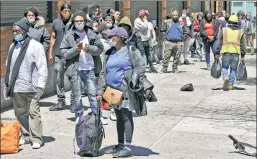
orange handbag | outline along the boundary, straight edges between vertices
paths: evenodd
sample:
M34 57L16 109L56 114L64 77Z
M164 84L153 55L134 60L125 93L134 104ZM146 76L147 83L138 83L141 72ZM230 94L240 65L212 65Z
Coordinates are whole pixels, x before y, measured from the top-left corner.
M107 87L103 95L103 97L108 104L111 105L116 105L120 104L123 96L123 92L120 91L112 88L108 86Z
M2 154L6 154L17 153L19 150L19 143L20 127L21 127L19 122L17 121L13 121L15 122L6 123L2 123L1 121L1 149L0 153Z

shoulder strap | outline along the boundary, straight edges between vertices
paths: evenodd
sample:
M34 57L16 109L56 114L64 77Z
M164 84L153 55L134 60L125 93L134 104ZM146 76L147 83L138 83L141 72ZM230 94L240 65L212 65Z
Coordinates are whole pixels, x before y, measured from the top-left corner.
M9 80L10 68L11 61L14 49L17 43L16 41L14 44L13 42L13 44L9 51L7 59L6 73L5 78L5 85L8 87Z
M135 66L135 61L133 60L133 56L134 56L132 52L133 52L133 46L129 45L127 46L128 48L128 56L129 54L130 61L132 65L132 69L134 69L136 65ZM134 49L135 49L135 48L134 47Z

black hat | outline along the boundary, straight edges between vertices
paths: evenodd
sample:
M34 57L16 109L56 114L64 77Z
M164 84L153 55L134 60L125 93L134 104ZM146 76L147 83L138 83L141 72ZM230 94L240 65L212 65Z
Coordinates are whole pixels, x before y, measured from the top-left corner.
M25 18L22 19L14 23L13 25L17 25L18 26L27 32L29 31L30 26L27 24L29 23L27 19Z

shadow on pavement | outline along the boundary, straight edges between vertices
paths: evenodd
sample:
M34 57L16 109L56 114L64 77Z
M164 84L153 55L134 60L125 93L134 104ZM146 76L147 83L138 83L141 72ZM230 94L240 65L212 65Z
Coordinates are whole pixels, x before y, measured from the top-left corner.
M39 102L40 107L50 107L56 104L57 103L47 102Z
M257 82L255 77L251 77L246 80L242 81L238 81L238 84L243 85L256 85Z
M138 146L131 146L131 148L133 156L146 156L155 155L159 155L159 153L154 152L150 149L144 147ZM99 155L100 156L101 156L105 155L105 151L109 150L109 149L114 147L114 145L110 146L108 146L101 149Z
M55 138L50 136L43 136L43 139L44 143L49 143L55 141Z
M233 90L247 90L245 88L239 87L234 87ZM220 87L218 88L212 88L212 90L222 90L224 88Z
M206 70L207 70L207 68L201 68L199 69Z

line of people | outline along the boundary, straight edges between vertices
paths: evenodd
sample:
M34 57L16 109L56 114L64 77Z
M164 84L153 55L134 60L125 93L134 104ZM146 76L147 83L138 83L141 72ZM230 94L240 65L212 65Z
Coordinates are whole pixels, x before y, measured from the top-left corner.
M158 73L153 61L160 62L155 51L157 43L156 20L148 21L149 10L140 10L133 26L128 16L120 19L120 12L110 8L104 16L101 7L95 4L73 14L71 12L71 5L64 3L60 9L60 18L55 19L52 25L52 31L50 36L45 26L45 21L39 15L38 9L34 7L28 8L24 14L25 18L13 24L14 43L10 46L7 61L5 85L6 84L6 97L13 97L15 114L22 126L22 136L19 144L27 144L32 143L32 148L38 149L43 145L42 130L42 124L39 105L39 99L43 94L47 80L48 74L47 62L54 65L56 79L57 99L57 104L50 107L49 111L58 111L66 109L64 81L66 75L71 85L71 112L75 113L76 123L85 110L82 101L82 94L87 94L92 112L96 112L99 105L97 100L101 100L107 85L123 92L122 102L117 105L111 105L110 119L117 122L118 145L106 152L111 154L115 157L125 157L133 155L130 148L134 129L132 110L140 114L147 110L145 92L152 87L145 75L147 64L151 73ZM196 52L196 56L202 62L204 58L210 71L210 50L211 48L215 59L220 59L220 52L223 56L224 90L232 89L240 53L242 61L246 52L245 39L249 39L253 32L249 31L248 27L252 28L249 18L240 22L242 28L238 27L238 17L225 13L214 19L212 12L192 14L185 10L181 12L172 9L168 13L167 17L160 29L163 38L165 49L161 73L168 73L170 58L174 56L172 71L176 73L180 64L191 65L190 57L195 55L190 52ZM101 116L102 123L107 124L106 120ZM231 70L228 76L229 65Z

